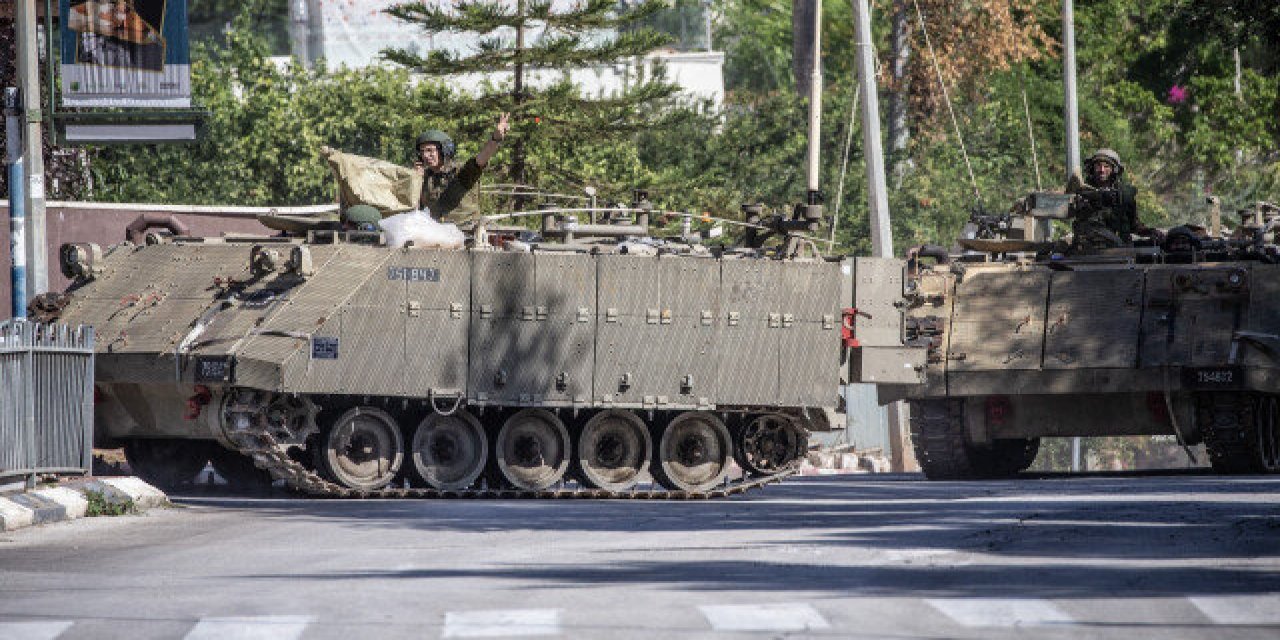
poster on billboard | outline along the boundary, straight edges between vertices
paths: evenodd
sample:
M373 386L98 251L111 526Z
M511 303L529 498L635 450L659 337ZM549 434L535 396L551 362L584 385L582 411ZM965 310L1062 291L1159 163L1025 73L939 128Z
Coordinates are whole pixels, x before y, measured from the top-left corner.
M189 47L187 29L187 0L60 0L61 40L62 105L69 107L121 107L190 108Z

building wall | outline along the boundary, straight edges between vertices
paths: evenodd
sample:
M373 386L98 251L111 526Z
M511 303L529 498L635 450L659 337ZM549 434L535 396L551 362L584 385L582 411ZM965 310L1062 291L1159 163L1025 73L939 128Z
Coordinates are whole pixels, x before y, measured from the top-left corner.
M891 449L892 439L889 432L887 408L878 404L875 385L867 384L851 384L843 387L842 391L846 404L847 424L845 438L847 442L854 445L856 450L865 452L878 450L888 455Z

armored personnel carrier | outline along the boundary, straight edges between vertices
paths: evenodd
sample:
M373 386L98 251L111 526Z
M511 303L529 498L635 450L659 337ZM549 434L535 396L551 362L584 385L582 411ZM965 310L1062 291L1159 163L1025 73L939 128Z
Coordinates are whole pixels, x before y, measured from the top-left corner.
M690 237L652 237L647 202L630 209L610 210L605 221L579 224L575 213L542 212L541 231L476 224L464 249L450 250L387 246L383 233L348 231L308 219L263 219L283 233L268 237L189 238L164 230L165 220L149 219L133 230L133 241L111 247L77 244L62 247L62 269L73 281L59 320L96 327L97 441L124 447L131 466L148 478L167 484L187 481L211 460L221 474L240 482L270 475L308 494L337 496L707 497L742 491L785 476L806 450L807 432L842 425L837 408L842 361L841 312L853 295L850 264L807 252L798 231L816 227L817 219L753 216L746 247L707 247ZM728 477L734 460L746 473Z
M904 399L910 402L912 440L920 466L930 479L1006 477L1030 466L1045 436L1175 435L1184 446L1204 442L1214 469L1222 473L1273 473L1280 469L1280 259L1274 230L1280 226L1280 209L1264 203L1242 211L1240 224L1225 236L1216 213L1209 229L1187 225L1170 230L1160 243L1075 256L1038 239L1049 221L1068 217L1071 195L1034 193L1010 216L975 216L962 253L954 255L938 247L916 248L902 264L884 265L883 277L858 280L856 336L863 348L854 356L863 381L878 382L881 402Z

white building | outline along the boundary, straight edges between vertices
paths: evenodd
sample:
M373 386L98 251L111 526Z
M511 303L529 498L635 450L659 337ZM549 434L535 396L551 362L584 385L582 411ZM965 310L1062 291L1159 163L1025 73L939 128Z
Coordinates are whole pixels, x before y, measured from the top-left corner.
M467 54L478 40L474 34L427 34L416 26L399 20L385 13L385 9L404 0L290 0L290 33L292 54L307 63L323 58L331 66L343 65L356 68L380 63L380 52L387 48L399 48L421 53L433 50L448 50ZM659 62L665 67L668 79L677 85L690 98L710 101L717 107L722 104L724 95L723 67L725 54L715 51L670 49L653 53L631 64L601 65L572 70L569 75L587 95L608 95L624 89L633 78L648 77L651 66ZM534 82L558 79L563 73L556 71L532 74ZM555 7L572 8L575 0L555 0ZM478 86L477 78L466 78L459 86ZM535 39L542 34L535 32L527 36ZM448 5L451 0L433 0Z

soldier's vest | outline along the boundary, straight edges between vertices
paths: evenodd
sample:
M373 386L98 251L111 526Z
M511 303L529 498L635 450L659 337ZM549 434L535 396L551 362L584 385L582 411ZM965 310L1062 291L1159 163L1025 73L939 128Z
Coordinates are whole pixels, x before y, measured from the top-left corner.
M447 168L440 172L427 171L424 179L422 191L422 204L436 214L440 199L448 188L457 179L458 169L454 164L450 163Z
M1076 239L1075 243L1078 248L1095 250L1129 245L1129 239L1134 230L1134 220L1136 212L1136 190L1124 184L1110 189L1099 189L1082 193L1082 197L1089 203L1088 208L1080 213L1073 224L1073 233Z
M427 171L424 176L420 204L426 207L438 220L451 213L464 214L474 214L478 209L476 197L470 192L479 179L481 171L474 158L459 167L451 162L439 172Z

